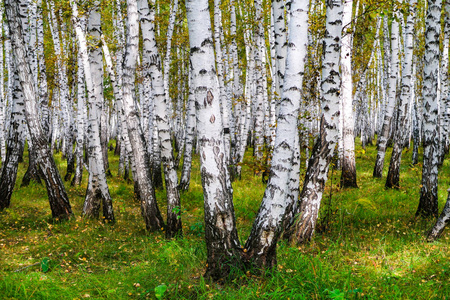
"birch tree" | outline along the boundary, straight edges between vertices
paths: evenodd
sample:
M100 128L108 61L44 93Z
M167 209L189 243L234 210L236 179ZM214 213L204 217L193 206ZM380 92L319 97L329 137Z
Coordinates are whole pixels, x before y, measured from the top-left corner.
M178 183L178 179L174 163L171 133L169 122L168 105L164 87L164 80L161 65L161 60L157 49L154 25L154 10L149 8L146 0L139 0L139 13L144 40L143 48L146 65L145 67L149 69L152 81L152 85L154 100L154 109L161 149L161 156L164 170L167 199L167 224L166 233L167 237L172 237L181 233L181 218L180 214L181 208L180 196L177 187Z
M123 64L122 89L123 97L123 105L122 112L126 121L126 125L129 138L136 167L136 183L140 194L141 208L141 213L144 219L147 230L151 231L160 230L165 226L157 204L151 179L150 168L148 154L145 148L145 142L135 106L134 103L133 94L135 79L135 75L138 52L139 27L138 18L137 4L135 0L127 0L127 6L128 10L127 15L127 27L128 31L127 42L125 57Z
M381 130L378 135L377 142L377 155L373 175L375 177L382 177L385 156L391 123L395 105L397 76L399 68L399 55L398 57L399 49L399 26L398 21L399 17L397 9L394 14L396 14L391 23L390 56L390 63L388 87L388 100L385 108L383 124Z
M244 256L260 267L270 268L276 265L276 244L283 229L282 223L287 207L292 206L297 202L297 198L291 194L290 181L297 179L298 174L293 167L296 153L299 149L298 128L298 117L302 93L302 83L307 53L308 13L309 2L296 0L291 2L289 28L294 29L289 31L286 63L286 67L279 111L277 120L275 143L269 179L262 202L252 228L250 236L245 245L246 250Z
M404 142L407 134L406 117L409 110L409 105L412 94L412 82L413 46L414 23L415 17L415 9L417 2L414 0L410 0L407 12L407 16L405 30L404 53L404 57L402 65L402 74L400 86L401 90L398 105L397 120L394 140L394 144L385 186L388 188L399 188L400 168L402 153L404 146Z
M298 209L299 217L293 237L297 243L301 243L310 240L315 228L323 192L328 176L329 167L334 153L338 138L338 129L339 117L341 76L339 69L342 25L342 11L343 9L341 0L326 1L326 28L323 43L322 79L321 83L322 104L322 112L320 124L320 134L314 145L308 165L302 190L299 197L300 204Z
M217 280L226 276L231 270L233 264L239 263L240 259L241 248L235 223L234 209L232 199L232 190L228 183L228 169L226 163L226 155L224 147L222 119L220 111L220 95L215 63L211 24L207 0L186 0L186 12L189 30L191 67L193 76L192 84L195 100L197 120L197 133L200 157L200 166L204 199L205 237L207 248L207 263L206 276Z
M30 135L32 141L37 155L39 166L43 175L46 186L53 218L63 219L68 218L72 215L72 211L63 182L57 168L49 147L44 136L38 116L36 101L36 95L30 68L27 61L27 56L26 45L24 39L23 30L20 18L22 17L19 12L18 3L15 1L5 0L6 12L6 16L10 27L11 33L10 33L15 62L17 67L20 83L24 94L25 114Z
M354 132L353 109L353 96L352 73L352 38L351 27L353 0L343 0L343 12L342 21L344 26L344 34L342 38L341 56L342 90L341 96L342 104L342 139L343 149L341 181L341 186L346 187L357 187L355 157Z
M103 159L103 153L101 148L100 133L100 120L102 105L102 94L98 89L102 88L102 84L95 81L103 77L101 76L95 76L92 70L98 67L99 62L98 49L89 55L87 45L86 38L78 18L78 10L75 1L71 1L73 21L75 28L79 47L79 51L82 58L86 87L87 87L89 112L87 127L88 151L88 157L89 177L83 209L83 214L90 217L98 218L101 204L103 204L103 218L108 221L113 222L115 221L112 201L106 179L105 165ZM98 31L100 23L100 15L96 7L90 13L89 19L91 30Z
M15 72L12 74L14 82L14 89L12 94L13 100L12 106L6 146L6 156L4 160L2 160L2 165L0 177L0 211L10 206L10 202L17 176L17 172L19 164L19 158L22 154L24 150L23 143L20 141L24 138L23 134L25 130L24 101L24 96L20 84L16 68L14 67Z
M440 67L441 67L440 76L440 84L441 88L440 97L440 116L439 120L440 140L440 160L439 164L442 165L445 157L449 150L449 136L450 114L450 105L449 82L448 84L449 76L448 72L449 62L449 55L450 33L450 5L446 0L444 10L444 31L443 48Z
M423 79L423 89L422 93L423 97L423 144L424 152L423 156L422 183L419 204L416 214L418 216L437 216L438 212L438 199L437 195L438 181L439 143L438 114L439 108L439 102L437 96L437 91L440 53L439 44L441 9L441 0L428 0L428 6L426 19L425 44L424 64Z

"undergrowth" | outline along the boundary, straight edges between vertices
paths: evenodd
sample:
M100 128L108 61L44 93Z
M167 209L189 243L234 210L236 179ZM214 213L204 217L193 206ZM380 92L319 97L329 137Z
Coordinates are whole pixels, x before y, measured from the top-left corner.
M203 279L207 251L204 243L203 200L197 157L194 162L190 190L182 195L183 238L167 241L163 232L146 234L138 203L134 196L132 183L116 177L118 158L109 152L113 176L108 179L117 222L113 225L80 217L85 193L87 176L85 172L82 187L66 186L75 216L67 222L53 223L44 186L33 184L21 189L20 183L27 166L27 156L20 167L11 207L0 213L0 298L7 299L237 299L446 299L450 294L449 230L436 243L427 243L424 238L434 221L413 218L418 204L422 165L410 166L411 153L405 150L401 167L401 186L399 190L385 190L384 185L389 160L387 155L384 178L373 178L372 173L376 154L374 145L365 150L357 149L357 171L359 189L339 190L339 171L332 172L323 199L318 229L310 244L292 247L285 241L279 241L277 268L261 276L236 270L233 278L226 284L211 283ZM237 224L242 243L248 235L264 191L264 185L244 163L242 180L233 183ZM442 209L450 181L447 159L440 171L439 202ZM157 190L157 196L161 211L165 212L165 195L163 190ZM61 174L65 174L65 161L56 153L57 163Z

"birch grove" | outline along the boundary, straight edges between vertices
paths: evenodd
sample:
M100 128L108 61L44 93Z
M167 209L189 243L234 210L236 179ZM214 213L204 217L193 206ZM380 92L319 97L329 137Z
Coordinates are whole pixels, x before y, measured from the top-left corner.
M14 201L16 189L42 182L46 185L52 218L61 220L80 215L113 224L124 218L123 203L139 206L146 232L162 231L167 239L187 237L192 233L191 215L185 210L203 200L201 229L206 243L206 263L205 276L217 281L227 278L236 270L267 270L277 267L277 242L283 237L298 245L308 243L329 221L336 194L353 187L355 193L365 192L367 176L374 182L384 175L384 163L390 159L385 185L393 193L402 193L404 166L411 164L410 170L422 172L421 182L417 181L417 197L407 200L418 206L416 217L438 217L439 211L438 175L445 176L449 143L449 3L438 0L408 0L386 3L374 3L363 0L300 1L232 0L151 0L27 1L7 1L0 8L0 187L0 210L17 210ZM240 215L233 208L247 196L234 192L250 175L259 178L263 194L259 206L245 208L253 223L247 240L238 235ZM450 219L449 199L428 236L429 241L438 239ZM69 199L66 189L71 184L70 190L85 190L84 199ZM360 172L364 159L374 168L371 176ZM190 199L192 191L202 196Z

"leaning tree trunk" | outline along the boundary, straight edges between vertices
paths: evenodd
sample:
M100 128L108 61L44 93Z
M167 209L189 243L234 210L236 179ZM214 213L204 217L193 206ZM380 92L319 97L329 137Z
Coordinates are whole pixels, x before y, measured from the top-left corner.
M352 63L352 35L350 31L351 25L353 0L343 0L343 25L349 28L342 38L341 57L342 87L341 100L342 98L342 114L341 118L342 122L342 138L343 154L342 161L341 184L342 187L357 187L355 155L353 106Z
M61 178L42 130L38 115L36 103L36 95L30 68L27 62L26 46L24 41L23 30L20 19L18 4L16 1L6 0L6 14L11 32L10 34L12 43L12 47L20 81L24 95L25 111L25 115L31 139L35 148L37 158L46 186L53 218L64 219L69 218L72 214L71 208L63 182Z
M450 191L448 197L448 198L443 210L437 221L431 230L428 234L427 239L429 241L433 241L437 239L442 233L445 228L450 222Z
M320 125L320 134L314 146L312 154L309 161L302 191L299 198L300 203L299 208L299 219L294 232L293 237L297 243L305 242L311 239L315 228L323 192L326 184L329 168L335 149L338 139L338 130L340 99L340 88L341 82L339 66L342 24L342 3L339 1L326 1L326 27L323 45L322 80L321 85L322 93L322 113Z
M297 197L292 197L290 181L296 180L299 175L294 167L296 153L299 147L298 140L298 117L301 99L303 75L307 53L308 13L308 1L294 0L291 4L291 14L289 28L294 29L289 31L286 67L279 111L277 121L275 143L269 179L261 205L251 231L250 236L245 246L246 252L245 257L258 267L270 268L276 265L276 245L283 228L282 223L287 207L292 207L297 201Z
M423 142L424 153L423 155L422 184L419 204L416 215L425 217L438 215L438 197L437 193L438 185L439 143L438 113L439 107L437 95L437 85L439 66L439 60L440 52L439 45L441 6L441 0L429 0L426 21L425 44L424 66L423 77L423 129L424 127Z
M202 184L204 192L205 228L205 237L207 248L207 267L205 276L217 280L225 277L232 271L232 266L240 261L240 244L236 228L231 186L228 185L228 171L225 158L223 127L220 110L219 87L215 67L214 50L212 41L211 24L207 0L187 0L186 9L190 40L190 57L193 76L192 86L195 98L197 110L197 135L199 144Z
M29 164L27 170L24 175L22 179L21 186L22 187L28 186L30 183L32 181L38 184L41 184L41 179L40 177L38 164L36 154L33 148L32 140L28 140L28 150Z
M393 18L391 26L391 38L390 69L389 74L388 101L385 108L384 117L382 128L378 135L377 142L377 156L373 173L373 177L382 177L384 163L390 128L396 99L396 88L397 76L399 68L399 62L398 53L399 49L398 45L399 33L399 24L397 19Z
M16 180L19 161L19 157L21 157L24 149L22 141L25 123L24 116L24 103L23 99L24 97L20 85L16 71L14 73L14 89L12 94L13 100L6 147L6 158L2 161L2 165L0 179L0 211L10 206L10 201Z
M111 197L108 188L102 155L100 136L100 127L101 101L100 92L96 90L102 86L94 81L98 79L94 77L91 71L98 63L97 56L93 55L89 57L87 46L86 38L80 24L77 8L75 1L71 0L73 19L79 47L79 51L82 59L86 86L87 88L89 112L87 126L88 150L88 163L89 173L88 184L83 209L83 214L89 217L98 218L101 204L103 204L103 216L107 221L114 222L114 214ZM94 29L100 24L100 12L92 10L88 19Z
M414 27L416 0L410 0L405 30L405 41L404 60L402 66L401 91L398 104L398 114L392 154L385 186L388 188L399 188L400 168L402 153L404 146L404 142L407 135L406 116L409 110L409 104L412 94L413 89L412 86L412 80L413 46L413 39Z

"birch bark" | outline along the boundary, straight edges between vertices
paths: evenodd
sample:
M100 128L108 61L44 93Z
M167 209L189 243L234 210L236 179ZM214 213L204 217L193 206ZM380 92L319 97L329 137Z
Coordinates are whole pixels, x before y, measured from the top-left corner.
M136 179L141 201L141 212L146 224L146 228L153 231L162 229L165 226L157 204L151 179L148 154L145 148L145 141L138 117L133 98L136 65L138 54L139 25L138 18L137 4L135 0L127 0L128 11L127 16L127 24L128 32L126 52L123 67L122 89L123 93L123 112L126 122L128 134L136 166Z
M449 76L448 72L449 62L449 54L450 32L450 2L445 1L444 14L444 30L443 49L441 61L440 82L441 88L440 97L441 95L440 104L440 116L439 120L440 138L440 160L439 165L442 165L445 157L449 150L449 136L450 114L450 106L449 83L448 84Z
M186 12L188 23L190 42L190 56L193 75L193 88L197 112L197 133L199 145L201 177L204 194L205 228L205 237L207 248L207 263L206 276L217 280L226 276L231 270L232 266L240 262L240 244L235 223L234 209L232 199L232 190L228 183L228 171L225 156L223 129L220 108L220 95L215 66L214 52L210 17L207 0L187 0L186 5Z
M407 17L405 29L404 54L404 58L402 66L402 74L400 86L401 90L400 96L398 102L398 114L392 154L388 173L385 186L388 188L399 188L400 166L402 155L402 151L404 147L404 143L407 134L406 129L406 116L409 109L409 103L411 98L412 86L411 80L412 76L413 50L413 41L414 27L416 0L410 0L407 13Z
M10 120L6 148L7 148L5 160L2 160L2 165L0 179L0 211L10 206L10 201L13 191L17 176L17 172L19 163L19 157L22 156L24 149L22 141L25 123L24 110L24 98L18 77L16 68L14 66L14 74L12 74L14 78L14 89L12 94L13 100Z
M77 57L78 62L77 81L77 111L76 134L76 145L75 154L76 164L75 173L71 183L72 186L79 186L82 180L83 162L84 162L83 157L84 135L85 131L85 121L84 108L86 104L85 101L85 90L84 71L82 58L80 52Z
M8 0L5 1L6 7L6 14L11 32L12 47L22 89L24 94L25 114L30 135L32 141L37 155L39 165L45 181L53 218L63 219L68 218L72 215L71 207L61 178L42 131L41 125L38 116L34 86L30 68L27 62L27 55L22 26L19 12L18 3L14 1Z
M423 78L423 124L424 132L423 136L424 158L422 173L422 183L420 199L418 208L415 215L425 217L438 215L438 200L437 196L438 180L439 146L439 136L438 121L439 101L437 97L437 87L440 51L439 46L441 7L441 0L428 0L428 6L426 20L425 43L424 65Z
M192 162L192 154L194 143L195 138L196 122L196 118L195 101L193 93L193 89L191 88L192 80L190 75L189 85L188 108L186 114L186 123L185 146L183 164L180 181L179 188L180 191L188 191L190 183L190 178Z
M341 186L344 187L357 187L355 155L354 132L353 107L353 94L352 71L352 41L353 39L351 31L352 26L351 22L352 18L352 14L353 0L343 0L343 11L342 22L345 27L342 39L341 54L342 94L341 92L342 110L342 114L341 118L342 122L342 143L343 148Z
M283 91L281 95L280 109L277 118L276 137L269 179L261 205L251 231L250 236L245 246L247 250L243 256L259 267L271 268L276 265L276 245L283 228L282 223L287 207L292 207L297 201L296 194L292 195L290 181L297 180L299 173L295 171L296 154L299 148L298 139L298 117L302 93L302 83L307 53L308 13L309 2L305 1L292 0L291 8L288 38L288 45L286 63L286 71L284 75Z
M145 67L149 69L152 80L152 85L155 109L155 117L157 124L161 150L161 156L163 165L166 188L167 200L167 221L166 236L170 238L181 234L181 205L179 192L177 188L178 182L178 178L174 164L173 152L169 122L169 118L167 98L165 97L164 80L161 68L161 62L156 43L154 23L154 10L149 8L146 0L139 0L139 13L144 41L143 47L145 60L147 65Z
M99 218L100 205L103 204L103 218L111 223L115 221L112 201L107 183L102 154L100 138L100 130L101 98L101 94L98 90L102 85L95 81L100 78L93 76L92 70L98 63L96 56L90 57L87 46L86 38L80 23L78 16L78 10L75 1L71 0L72 12L72 18L74 25L78 42L80 55L82 59L85 79L88 95L88 102L89 110L87 128L88 150L88 159L89 177L83 209L83 214L89 217ZM92 24L99 24L100 14L94 10L90 12L89 21Z
M311 239L315 228L323 192L328 175L328 171L338 138L338 131L340 99L340 92L341 78L339 66L342 25L342 0L326 1L326 25L325 36L323 42L323 53L321 90L322 96L322 113L320 125L320 134L315 143L306 173L302 191L300 195L299 218L293 237L297 243L305 242Z
M398 53L399 49L398 44L399 35L398 12L395 12L396 16L392 21L391 28L391 35L390 46L391 50L390 55L390 62L388 96L388 100L385 109L383 125L381 131L378 135L377 144L377 156L373 174L374 177L382 177L385 156L389 134L389 130L391 125L391 120L393 115L396 97L396 88L397 76L399 68L399 62Z
M265 46L264 39L263 13L262 4L262 0L254 0L255 10L255 28L256 28L254 37L255 39L255 46L253 49L254 61L255 65L254 74L255 86L256 90L253 98L254 118L254 155L258 163L262 163L264 143L264 118L265 114L264 103L264 93L267 93L264 89L264 68L262 55ZM260 175L263 173L259 170L256 170L255 174Z

